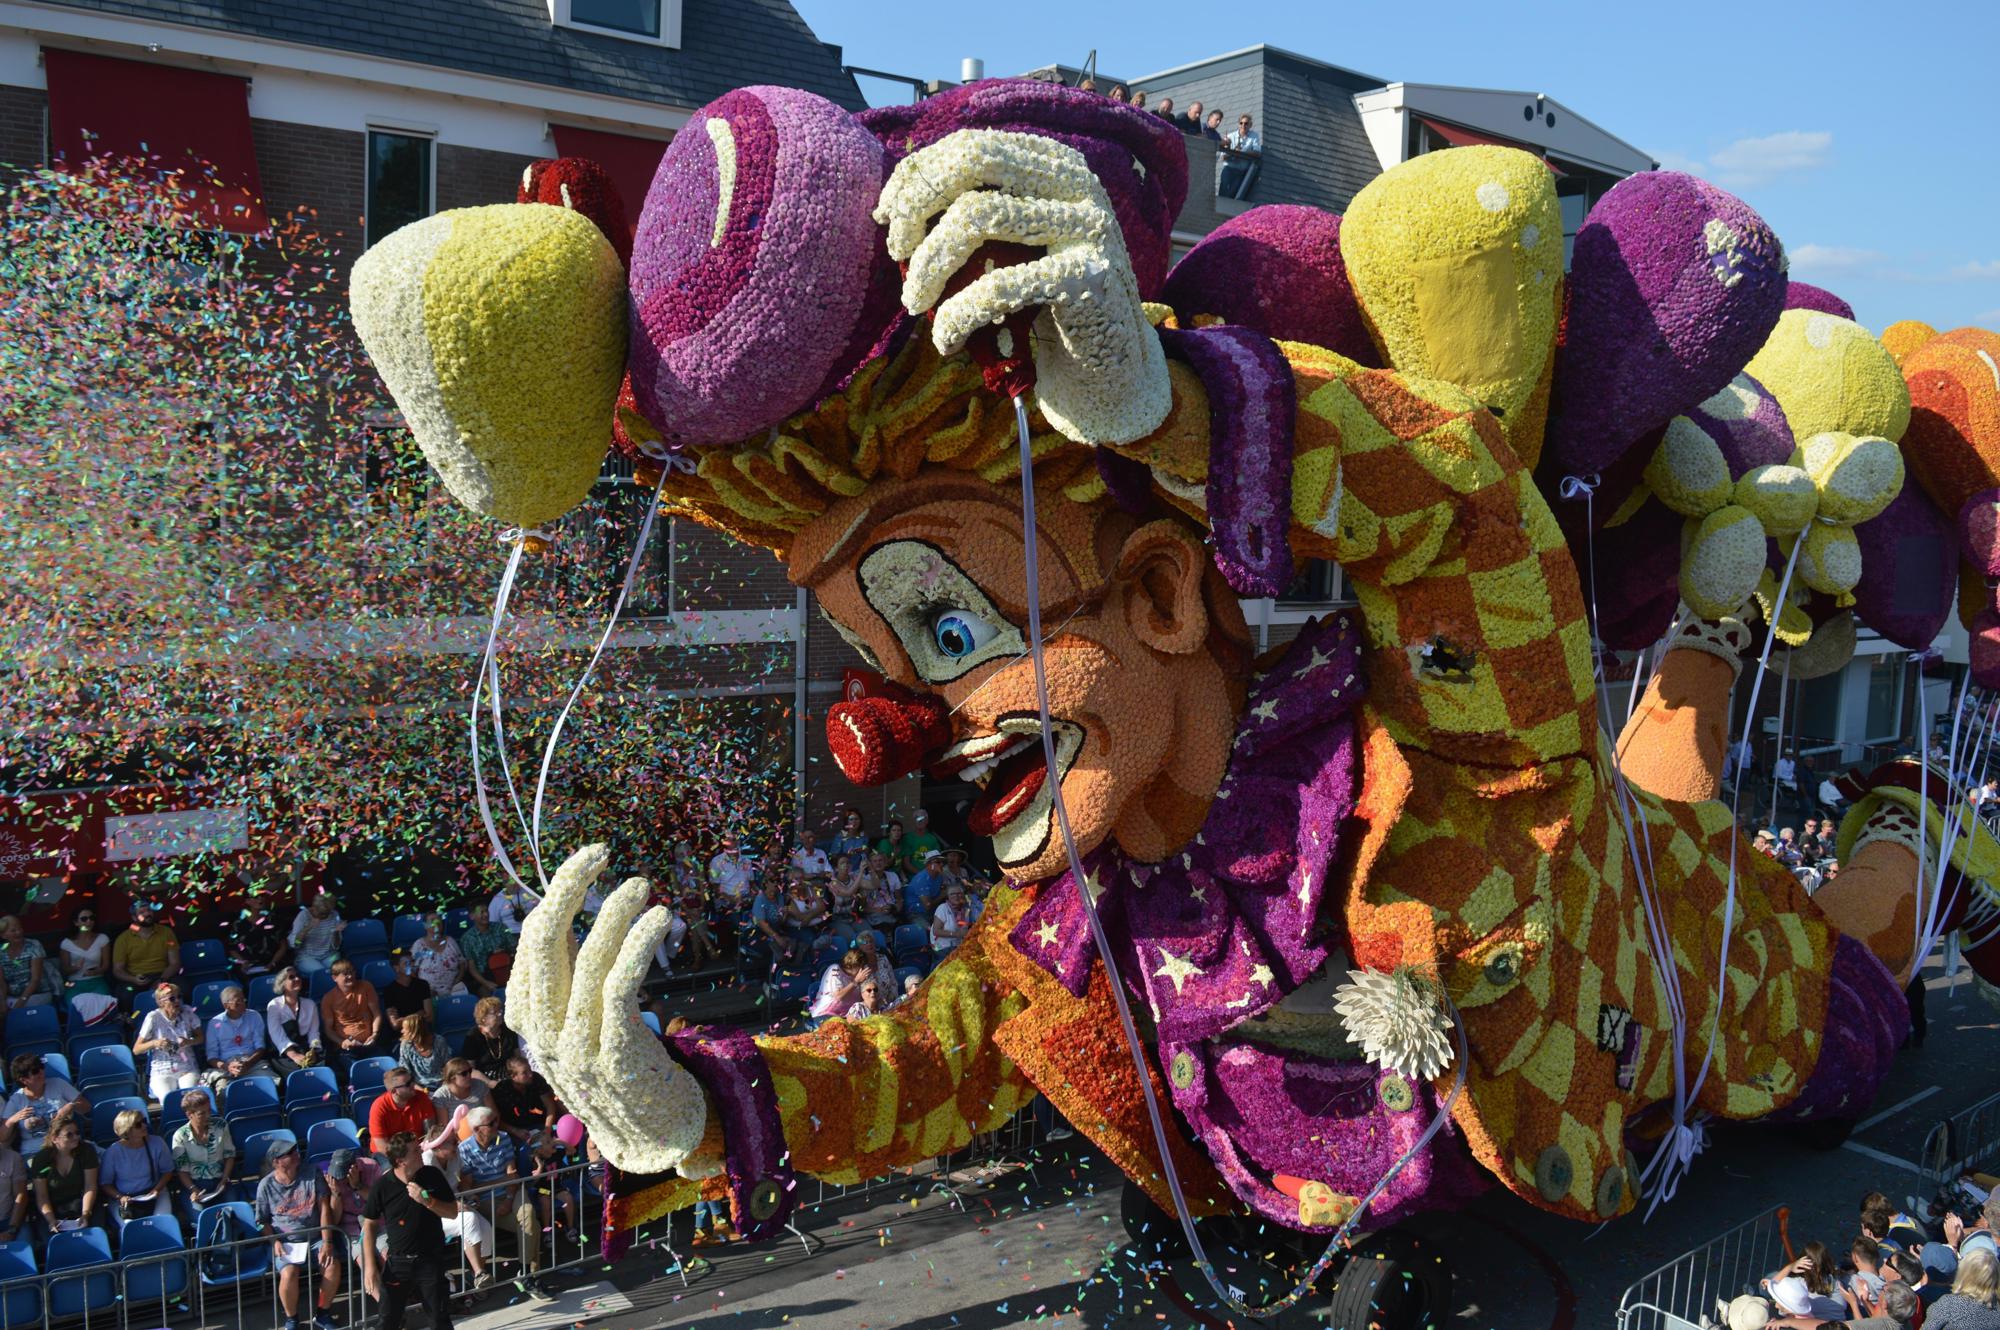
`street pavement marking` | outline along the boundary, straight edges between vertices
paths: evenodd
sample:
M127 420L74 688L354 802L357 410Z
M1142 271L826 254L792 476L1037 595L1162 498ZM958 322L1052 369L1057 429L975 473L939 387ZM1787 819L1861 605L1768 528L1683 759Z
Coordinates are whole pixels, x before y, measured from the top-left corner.
M1849 1140L1842 1143L1844 1148L1880 1162L1886 1163L1921 1175L1926 1171L1916 1164L1885 1152Z
M1941 1091L1941 1086L1933 1085L1858 1123L1854 1130L1857 1133L1863 1132Z

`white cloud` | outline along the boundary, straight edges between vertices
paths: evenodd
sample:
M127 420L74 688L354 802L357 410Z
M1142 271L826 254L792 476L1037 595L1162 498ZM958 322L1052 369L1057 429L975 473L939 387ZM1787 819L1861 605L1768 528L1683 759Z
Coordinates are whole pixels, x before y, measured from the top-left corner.
M1793 273L1849 274L1873 266L1884 257L1879 252L1863 248L1822 245L1810 242L1786 248Z
M1963 278L1984 279L2000 279L2000 260L1969 262L1954 269L1954 276Z
M1761 184L1780 176L1814 169L1826 163L1833 140L1831 132L1793 130L1757 137L1738 139L1713 154L1711 160L1717 182L1733 188Z

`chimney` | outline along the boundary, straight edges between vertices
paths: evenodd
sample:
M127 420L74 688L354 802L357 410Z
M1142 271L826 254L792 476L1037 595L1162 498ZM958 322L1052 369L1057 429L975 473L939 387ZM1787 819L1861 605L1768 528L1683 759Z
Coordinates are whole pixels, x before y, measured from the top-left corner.
M961 83L968 83L974 82L984 78L985 72L983 59L975 57L966 57L961 60Z

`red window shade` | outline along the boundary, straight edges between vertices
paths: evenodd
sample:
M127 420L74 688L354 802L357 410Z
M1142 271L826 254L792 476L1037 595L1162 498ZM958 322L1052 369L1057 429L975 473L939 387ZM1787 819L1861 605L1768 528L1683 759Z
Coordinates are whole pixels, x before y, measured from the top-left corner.
M1420 122L1452 146L1484 145L1509 147L1528 152L1542 159L1552 172L1559 176L1565 174L1544 156L1538 148L1501 137L1472 130L1422 116L1417 116Z
M596 162L608 172L623 199L629 224L636 226L657 167L667 145L666 141L552 123L551 128L559 156L585 158Z
M207 71L44 48L52 155L75 164L97 156L141 156L165 171L181 173L177 187L185 213L198 224L249 234L267 228L248 110L248 82L241 78Z

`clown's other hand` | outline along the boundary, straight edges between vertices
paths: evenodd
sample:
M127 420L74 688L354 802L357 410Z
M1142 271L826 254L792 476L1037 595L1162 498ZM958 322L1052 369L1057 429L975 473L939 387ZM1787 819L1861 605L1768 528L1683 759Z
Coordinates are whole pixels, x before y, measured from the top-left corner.
M1040 307L1032 332L1036 403L1050 425L1077 443L1127 444L1155 431L1171 408L1171 388L1160 340L1147 320L1116 215L1102 185L1079 150L1033 134L968 129L914 152L897 165L881 195L875 219L887 225L890 256L907 265L902 302L912 314L934 309L933 342L942 353L956 353L974 333L1022 310ZM988 270L947 298L944 289L979 248L989 242L1006 242L1045 250L1040 258Z
M644 909L650 887L644 879L630 878L605 900L587 939L572 957L572 922L587 890L609 862L606 847L594 844L576 852L557 871L542 902L523 920L516 961L509 986L507 1020L534 1054L538 1068L566 1108L584 1123L603 1155L618 1168L634 1173L657 1173L687 1165L705 1135L708 1109L700 1085L670 1057L640 1016L636 998L652 954L670 925L665 908Z

